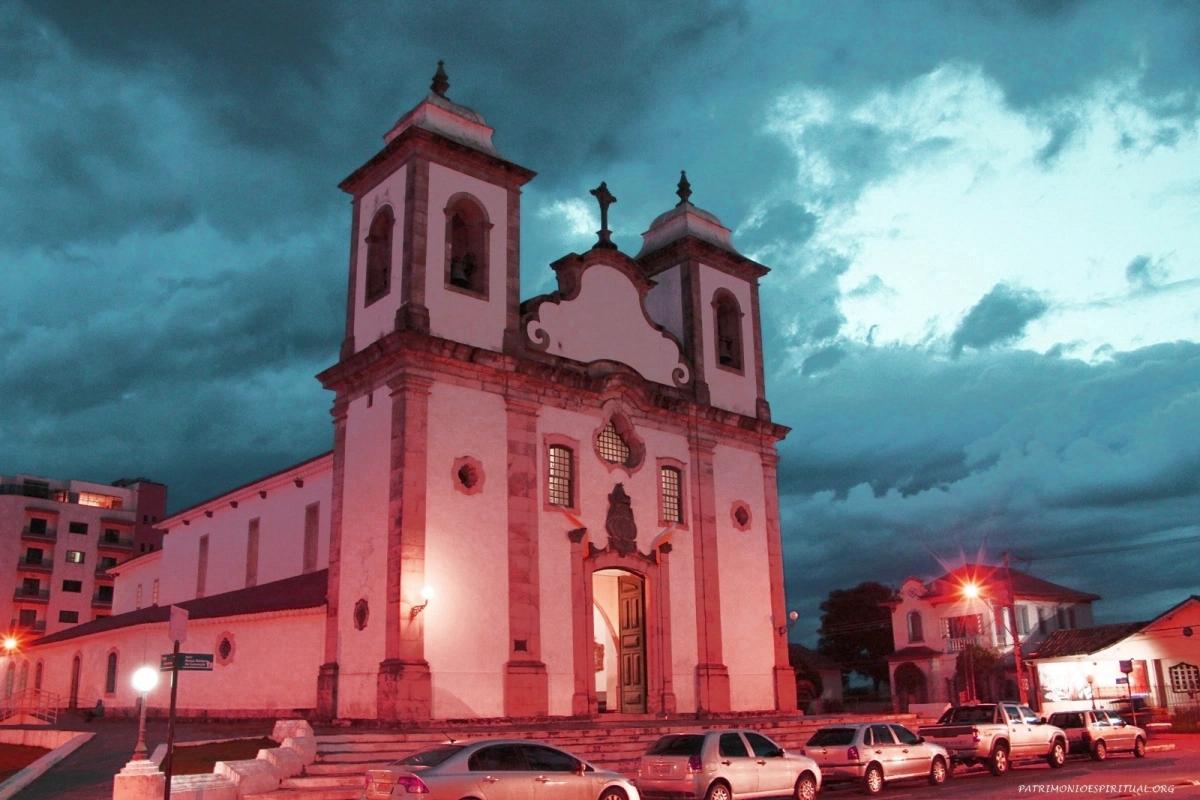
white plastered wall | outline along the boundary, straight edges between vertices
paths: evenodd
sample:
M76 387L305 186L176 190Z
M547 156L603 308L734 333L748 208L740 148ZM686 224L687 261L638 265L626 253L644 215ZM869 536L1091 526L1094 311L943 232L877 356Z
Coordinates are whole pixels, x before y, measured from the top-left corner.
M646 308L652 319L665 328L682 341L685 335L683 317L682 290L682 268L676 265L653 276L653 280L657 283L649 292L646 299Z
M505 404L499 394L437 382L430 391L427 457L426 584L435 594L424 612L425 652L432 674L434 718L501 717L504 713L503 673L508 654L508 604L507 445ZM469 496L455 488L454 462L465 455L479 460L483 473L482 490Z
M714 454L716 524L718 545L717 550L721 591L722 653L729 672L732 711L772 709L774 705L774 627L780 623L772 619L770 575L765 517L765 501L761 460L758 452L718 444ZM750 528L744 532L735 528L731 514L733 503L745 502L751 513Z
M751 287L747 282L702 264L699 269L700 283L700 313L703 319L705 376L710 392L711 404L749 416L757 414L757 397L756 358L751 300ZM712 301L716 292L723 288L731 292L736 299L741 312L743 361L741 374L720 366L717 360L715 331L716 323Z
M432 163L429 167L428 233L426 243L426 306L429 310L431 331L433 335L497 351L501 350L507 310L507 190ZM446 206L451 197L460 192L466 192L482 204L492 225L488 239L489 272L488 277L489 294L486 300L447 288L445 278L445 264Z
M354 336L356 349L361 350L394 329L395 313L402 303L401 266L403 247L405 186L408 166L401 167L364 195L360 201L355 266L355 299ZM366 239L373 219L378 210L387 204L391 206L395 221L393 230L390 287L388 294L365 308L367 250Z

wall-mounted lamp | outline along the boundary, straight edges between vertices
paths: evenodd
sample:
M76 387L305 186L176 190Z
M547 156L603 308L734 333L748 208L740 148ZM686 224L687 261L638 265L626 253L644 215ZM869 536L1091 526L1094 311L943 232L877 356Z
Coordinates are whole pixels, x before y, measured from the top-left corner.
M781 636L785 635L791 627L793 627L799 618L799 613L793 610L788 613L787 625L780 625L776 627L777 634Z
M423 602L417 605L412 606L410 610L410 619L414 619L425 610L434 594L432 587L426 586L421 589L421 595Z

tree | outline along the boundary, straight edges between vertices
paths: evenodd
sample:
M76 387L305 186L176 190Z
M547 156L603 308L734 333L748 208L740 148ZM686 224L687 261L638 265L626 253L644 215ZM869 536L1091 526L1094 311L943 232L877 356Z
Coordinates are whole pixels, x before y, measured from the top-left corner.
M975 693L980 700L993 701L1000 699L998 689L1003 684L1004 672L1004 664L999 652L991 648L972 643L968 643L956 658L956 678L959 685L965 688L970 684L973 675Z
M870 678L878 694L880 685L888 679L887 655L893 652L893 640L891 628L891 611L885 604L892 600L895 593L890 587L874 582L864 582L850 589L833 590L820 606L822 613L818 650L846 667Z

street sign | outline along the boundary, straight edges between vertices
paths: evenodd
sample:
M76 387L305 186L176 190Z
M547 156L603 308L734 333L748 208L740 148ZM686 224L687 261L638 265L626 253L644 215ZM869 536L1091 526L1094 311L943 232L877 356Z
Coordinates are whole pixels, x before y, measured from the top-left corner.
M186 609L178 606L171 606L169 612L169 618L168 635L170 640L182 644L186 639L186 630L189 613Z
M1133 660L1119 660L1119 667L1121 672L1127 675L1133 672Z
M1124 685L1129 683L1129 677L1125 676L1115 678L1116 684L1120 685Z
M173 661L177 660L179 671L212 671L214 658L213 654L193 653L180 653L176 656L172 654L162 654L160 664L160 671L171 671L173 667Z

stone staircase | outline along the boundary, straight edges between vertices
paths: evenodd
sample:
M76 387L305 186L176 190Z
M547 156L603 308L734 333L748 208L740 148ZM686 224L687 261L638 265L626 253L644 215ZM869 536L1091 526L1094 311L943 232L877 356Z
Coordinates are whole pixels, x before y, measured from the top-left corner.
M627 774L635 773L640 755L659 737L668 733L730 727L759 729L787 749L798 750L819 726L865 720L862 716L830 715L815 717L758 715L704 720L691 718L542 721L524 723L462 722L402 729L367 730L317 735L317 759L305 769L304 775L284 780L279 789L266 794L248 795L243 800L360 800L366 771L400 758L425 747L446 742L449 737L461 740L480 738L525 738L550 743L602 767ZM872 716L914 726L920 722L911 714Z

